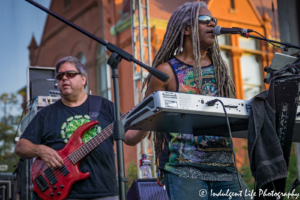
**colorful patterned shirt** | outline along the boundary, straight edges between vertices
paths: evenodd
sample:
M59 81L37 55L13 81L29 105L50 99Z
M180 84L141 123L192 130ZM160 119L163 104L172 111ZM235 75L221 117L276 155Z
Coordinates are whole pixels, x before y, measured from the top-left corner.
M230 181L236 179L236 175L233 160L230 138L215 136L194 136L193 134L177 133L169 133L171 139L168 144L170 156L168 161L165 165L164 170L175 174L181 177L205 180L206 181ZM177 78L177 84L178 92L193 94L198 94L200 93L195 84L194 77L193 66L185 64L174 57L168 62L174 70ZM203 77L201 86L207 95L213 96L217 96L217 88L214 69L213 64L201 68Z

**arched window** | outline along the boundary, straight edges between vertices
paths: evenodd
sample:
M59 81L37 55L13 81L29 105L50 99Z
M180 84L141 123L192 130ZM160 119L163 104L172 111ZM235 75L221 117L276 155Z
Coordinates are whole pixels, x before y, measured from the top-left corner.
M77 55L77 59L84 65L86 64L86 58L84 54L82 53L80 53ZM88 83L85 88L85 92L88 93ZM88 81L88 76L87 79Z
M105 46L99 44L97 48L96 55L96 59L97 79L97 93L98 95L108 99L111 100L111 88L110 71L110 67L107 63L107 60L108 56L106 55L106 51Z

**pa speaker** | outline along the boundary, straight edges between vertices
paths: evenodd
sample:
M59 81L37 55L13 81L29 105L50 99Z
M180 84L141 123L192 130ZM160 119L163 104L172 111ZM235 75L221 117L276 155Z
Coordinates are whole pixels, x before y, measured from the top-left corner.
M135 179L132 184L128 191L126 196L127 200L169 200L169 198L167 194L167 191L163 189L163 187L158 185L157 180L158 179Z

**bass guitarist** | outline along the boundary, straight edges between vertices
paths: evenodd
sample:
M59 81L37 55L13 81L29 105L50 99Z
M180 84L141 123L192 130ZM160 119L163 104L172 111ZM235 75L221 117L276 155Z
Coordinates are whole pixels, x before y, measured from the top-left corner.
M27 158L40 157L49 168L54 169L60 168L65 163L57 151L62 149L69 140L72 134L77 128L83 124L93 120L91 117L99 122L98 126L91 129L84 134L82 138L85 144L99 132L114 121L113 103L106 99L102 98L100 110L96 116L90 116L91 103L90 98L96 98L85 93L85 88L87 84L87 72L85 68L76 57L68 56L61 59L56 65L56 69L58 84L62 99L55 103L46 107L39 112L30 123L22 135L20 140L15 147L15 153L22 158ZM79 166L79 170L83 173L90 172L90 177L84 180L74 183L67 198L72 200L79 199L85 199L118 200L118 192L116 176L115 157L113 146L114 143L111 135L99 145L87 158L83 160ZM36 199L41 199L38 195Z

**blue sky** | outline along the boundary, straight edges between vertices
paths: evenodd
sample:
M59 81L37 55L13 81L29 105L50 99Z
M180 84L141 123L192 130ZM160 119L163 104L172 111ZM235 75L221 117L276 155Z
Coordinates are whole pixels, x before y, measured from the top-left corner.
M45 12L32 5L24 0L1 0L0 3L0 68L1 72L0 85L0 95L3 93L14 93L26 85L26 69L29 64L29 51L27 47L30 43L32 35L34 35L39 46L47 14ZM48 8L50 7L51 0L34 0L38 3Z

